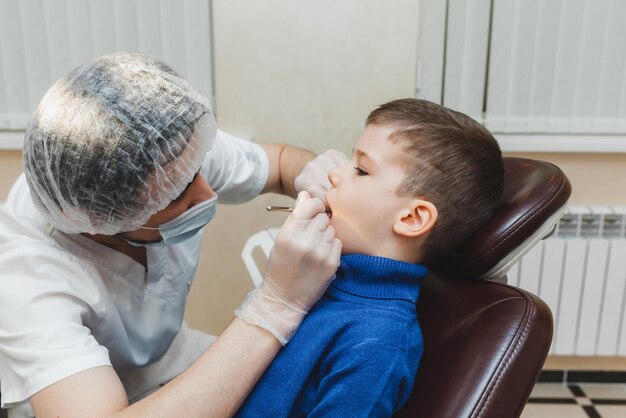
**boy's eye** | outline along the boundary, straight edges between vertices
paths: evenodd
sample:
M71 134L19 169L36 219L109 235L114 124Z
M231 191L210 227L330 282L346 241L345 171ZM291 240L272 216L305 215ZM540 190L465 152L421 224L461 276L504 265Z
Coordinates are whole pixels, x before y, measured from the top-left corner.
M355 171L358 176L365 176L369 174L369 173L357 166L355 167L353 167Z

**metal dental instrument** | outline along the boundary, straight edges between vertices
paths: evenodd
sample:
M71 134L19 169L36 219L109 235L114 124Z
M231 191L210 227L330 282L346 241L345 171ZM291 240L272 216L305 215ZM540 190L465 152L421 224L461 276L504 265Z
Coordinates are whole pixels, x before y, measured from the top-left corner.
M269 211L288 212L292 212L294 208L293 207L281 206L276 206L268 205L270 206L266 206L266 210Z
M270 211L281 212L292 212L294 208L293 207L283 206L276 206L268 205L270 206L266 206L266 210L272 212ZM330 214L331 212L332 211L328 210L324 213Z

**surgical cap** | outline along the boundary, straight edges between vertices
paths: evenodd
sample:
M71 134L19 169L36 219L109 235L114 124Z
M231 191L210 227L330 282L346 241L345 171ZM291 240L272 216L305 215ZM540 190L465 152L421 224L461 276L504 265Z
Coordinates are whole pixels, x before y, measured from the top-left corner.
M55 83L41 100L25 135L23 158L26 178L34 204L50 224L66 233L114 234L138 229L153 215L179 196L200 168L215 139L216 123L208 100L194 91L172 68L156 58L141 54L124 53L105 56L80 66Z

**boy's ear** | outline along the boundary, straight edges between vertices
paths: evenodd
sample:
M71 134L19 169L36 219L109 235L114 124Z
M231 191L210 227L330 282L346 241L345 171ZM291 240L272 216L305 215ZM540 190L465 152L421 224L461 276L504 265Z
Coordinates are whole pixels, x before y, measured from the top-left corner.
M438 211L434 204L428 201L420 199L414 199L409 206L402 209L397 216L393 226L394 232L399 235L411 238L417 237L431 231L437 221Z

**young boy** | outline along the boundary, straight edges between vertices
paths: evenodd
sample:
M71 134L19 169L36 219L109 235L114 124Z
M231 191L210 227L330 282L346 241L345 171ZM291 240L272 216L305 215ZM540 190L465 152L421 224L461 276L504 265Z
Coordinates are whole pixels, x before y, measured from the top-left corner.
M238 412L241 417L331 416L336 417L391 416L405 404L410 394L423 350L423 342L416 316L416 305L420 283L427 273L425 263L462 242L493 214L502 194L503 166L500 149L490 132L468 116L424 100L402 99L383 104L369 115L364 132L354 148L351 161L329 172L331 187L326 196L332 215L330 221L343 245L341 262L335 278L325 294L309 313L293 338L281 351Z

